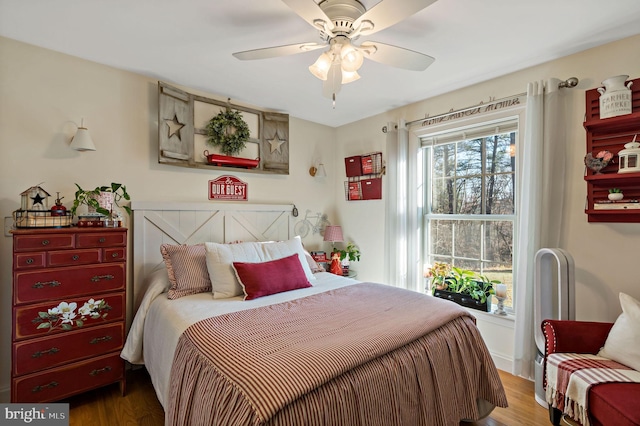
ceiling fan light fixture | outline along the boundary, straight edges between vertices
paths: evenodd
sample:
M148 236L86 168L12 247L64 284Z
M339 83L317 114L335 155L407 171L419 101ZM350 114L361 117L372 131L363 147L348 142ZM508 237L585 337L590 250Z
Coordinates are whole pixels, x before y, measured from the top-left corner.
M313 65L309 66L309 71L316 77L321 80L326 80L330 68L332 64L332 60L330 55L326 51L319 56L319 57Z
M350 72L343 69L342 72L342 84L347 84L354 81L359 80L360 76L357 72L357 71Z
M359 70L362 65L364 60L364 56L361 52L351 45L346 46L341 49L342 70L349 72L354 72Z

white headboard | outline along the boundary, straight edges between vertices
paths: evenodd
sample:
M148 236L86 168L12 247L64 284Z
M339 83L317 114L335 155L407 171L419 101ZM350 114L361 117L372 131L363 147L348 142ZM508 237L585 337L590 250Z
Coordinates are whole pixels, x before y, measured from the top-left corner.
M195 244L205 242L259 241L286 240L293 237L293 204L277 205L258 204L216 203L134 202L130 203L133 211L133 293L134 309L137 307L144 291L143 282L145 276L163 264L160 248L160 244Z

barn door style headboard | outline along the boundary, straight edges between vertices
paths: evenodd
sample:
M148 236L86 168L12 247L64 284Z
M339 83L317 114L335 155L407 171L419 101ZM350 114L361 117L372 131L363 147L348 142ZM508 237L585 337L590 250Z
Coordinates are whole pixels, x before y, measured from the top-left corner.
M160 244L196 244L206 242L226 243L236 241L259 241L286 240L293 237L293 205L289 204L276 205L260 204L212 203L142 202L134 202L130 205L133 211L133 292L134 310L138 305L145 290L142 282L145 276L163 265L163 260L160 251Z

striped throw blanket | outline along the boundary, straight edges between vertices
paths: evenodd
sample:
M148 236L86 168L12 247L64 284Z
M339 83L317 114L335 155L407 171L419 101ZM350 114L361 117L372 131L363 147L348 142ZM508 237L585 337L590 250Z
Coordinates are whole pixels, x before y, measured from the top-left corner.
M629 367L606 358L590 354L562 353L554 353L547 356L547 365L546 376L547 380L546 399L548 403L584 426L589 426L587 398L590 387L597 384L612 382L640 382L640 372L634 370Z
M222 315L200 321L187 329L180 338L171 372L169 404L165 423L177 425L368 425L457 426L462 418L479 418L477 400L482 399L506 408L506 397L496 369L472 318L465 310L450 302L379 284L361 283L355 285L269 306Z

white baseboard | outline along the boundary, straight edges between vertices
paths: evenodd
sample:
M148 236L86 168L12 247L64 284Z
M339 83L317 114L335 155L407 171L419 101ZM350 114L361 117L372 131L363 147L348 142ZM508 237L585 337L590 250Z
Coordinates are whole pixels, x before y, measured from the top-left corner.
M502 370L507 372L510 373L513 371L513 361L511 358L500 355L499 354L491 353L491 356L494 362L494 363L499 370Z

